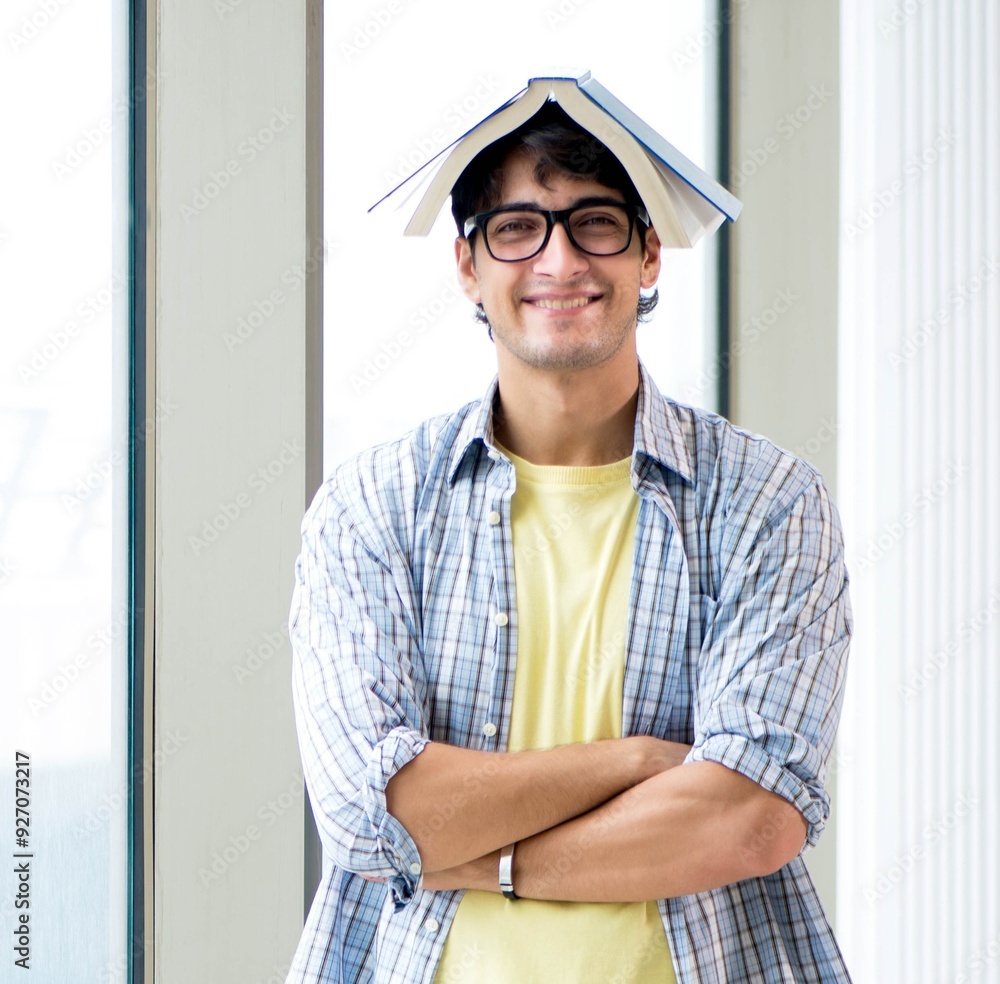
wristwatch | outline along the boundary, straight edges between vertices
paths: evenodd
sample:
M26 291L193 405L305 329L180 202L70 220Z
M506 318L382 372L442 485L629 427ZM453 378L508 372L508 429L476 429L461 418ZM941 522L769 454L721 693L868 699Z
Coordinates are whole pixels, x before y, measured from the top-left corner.
M502 894L506 899L515 900L519 898L514 889L512 875L514 843L501 848L499 863L499 886Z

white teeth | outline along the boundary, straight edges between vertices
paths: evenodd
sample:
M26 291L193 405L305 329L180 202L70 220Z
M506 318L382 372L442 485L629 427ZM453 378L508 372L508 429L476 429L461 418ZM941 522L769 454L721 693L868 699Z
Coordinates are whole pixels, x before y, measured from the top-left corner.
M532 302L537 306L550 309L563 309L580 308L590 303L593 298L585 297L569 299L539 299Z

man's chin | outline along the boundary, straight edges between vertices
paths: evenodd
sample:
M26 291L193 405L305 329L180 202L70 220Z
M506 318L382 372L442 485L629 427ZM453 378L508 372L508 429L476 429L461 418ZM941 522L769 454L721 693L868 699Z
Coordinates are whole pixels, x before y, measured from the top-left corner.
M558 339L532 345L504 345L513 359L534 369L554 372L579 370L595 368L609 361L616 353L603 347L578 343L562 344Z

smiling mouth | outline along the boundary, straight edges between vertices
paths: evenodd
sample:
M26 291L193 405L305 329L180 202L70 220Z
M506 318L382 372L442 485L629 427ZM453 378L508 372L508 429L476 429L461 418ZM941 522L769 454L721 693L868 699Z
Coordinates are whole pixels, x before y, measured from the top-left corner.
M542 298L528 301L535 306L546 309L561 310L575 309L584 307L599 299L599 295L594 297L581 297L561 299L547 298Z

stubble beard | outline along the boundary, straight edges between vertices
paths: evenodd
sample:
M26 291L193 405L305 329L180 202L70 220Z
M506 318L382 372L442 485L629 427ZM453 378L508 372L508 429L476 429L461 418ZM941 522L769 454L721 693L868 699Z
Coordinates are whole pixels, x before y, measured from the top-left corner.
M579 370L593 368L612 360L620 351L637 325L637 311L633 311L610 330L605 329L593 336L568 345L560 344L558 337L554 346L549 339L540 343L534 342L522 331L512 331L501 322L491 320L490 325L495 341L502 345L517 359L534 368L553 371Z

